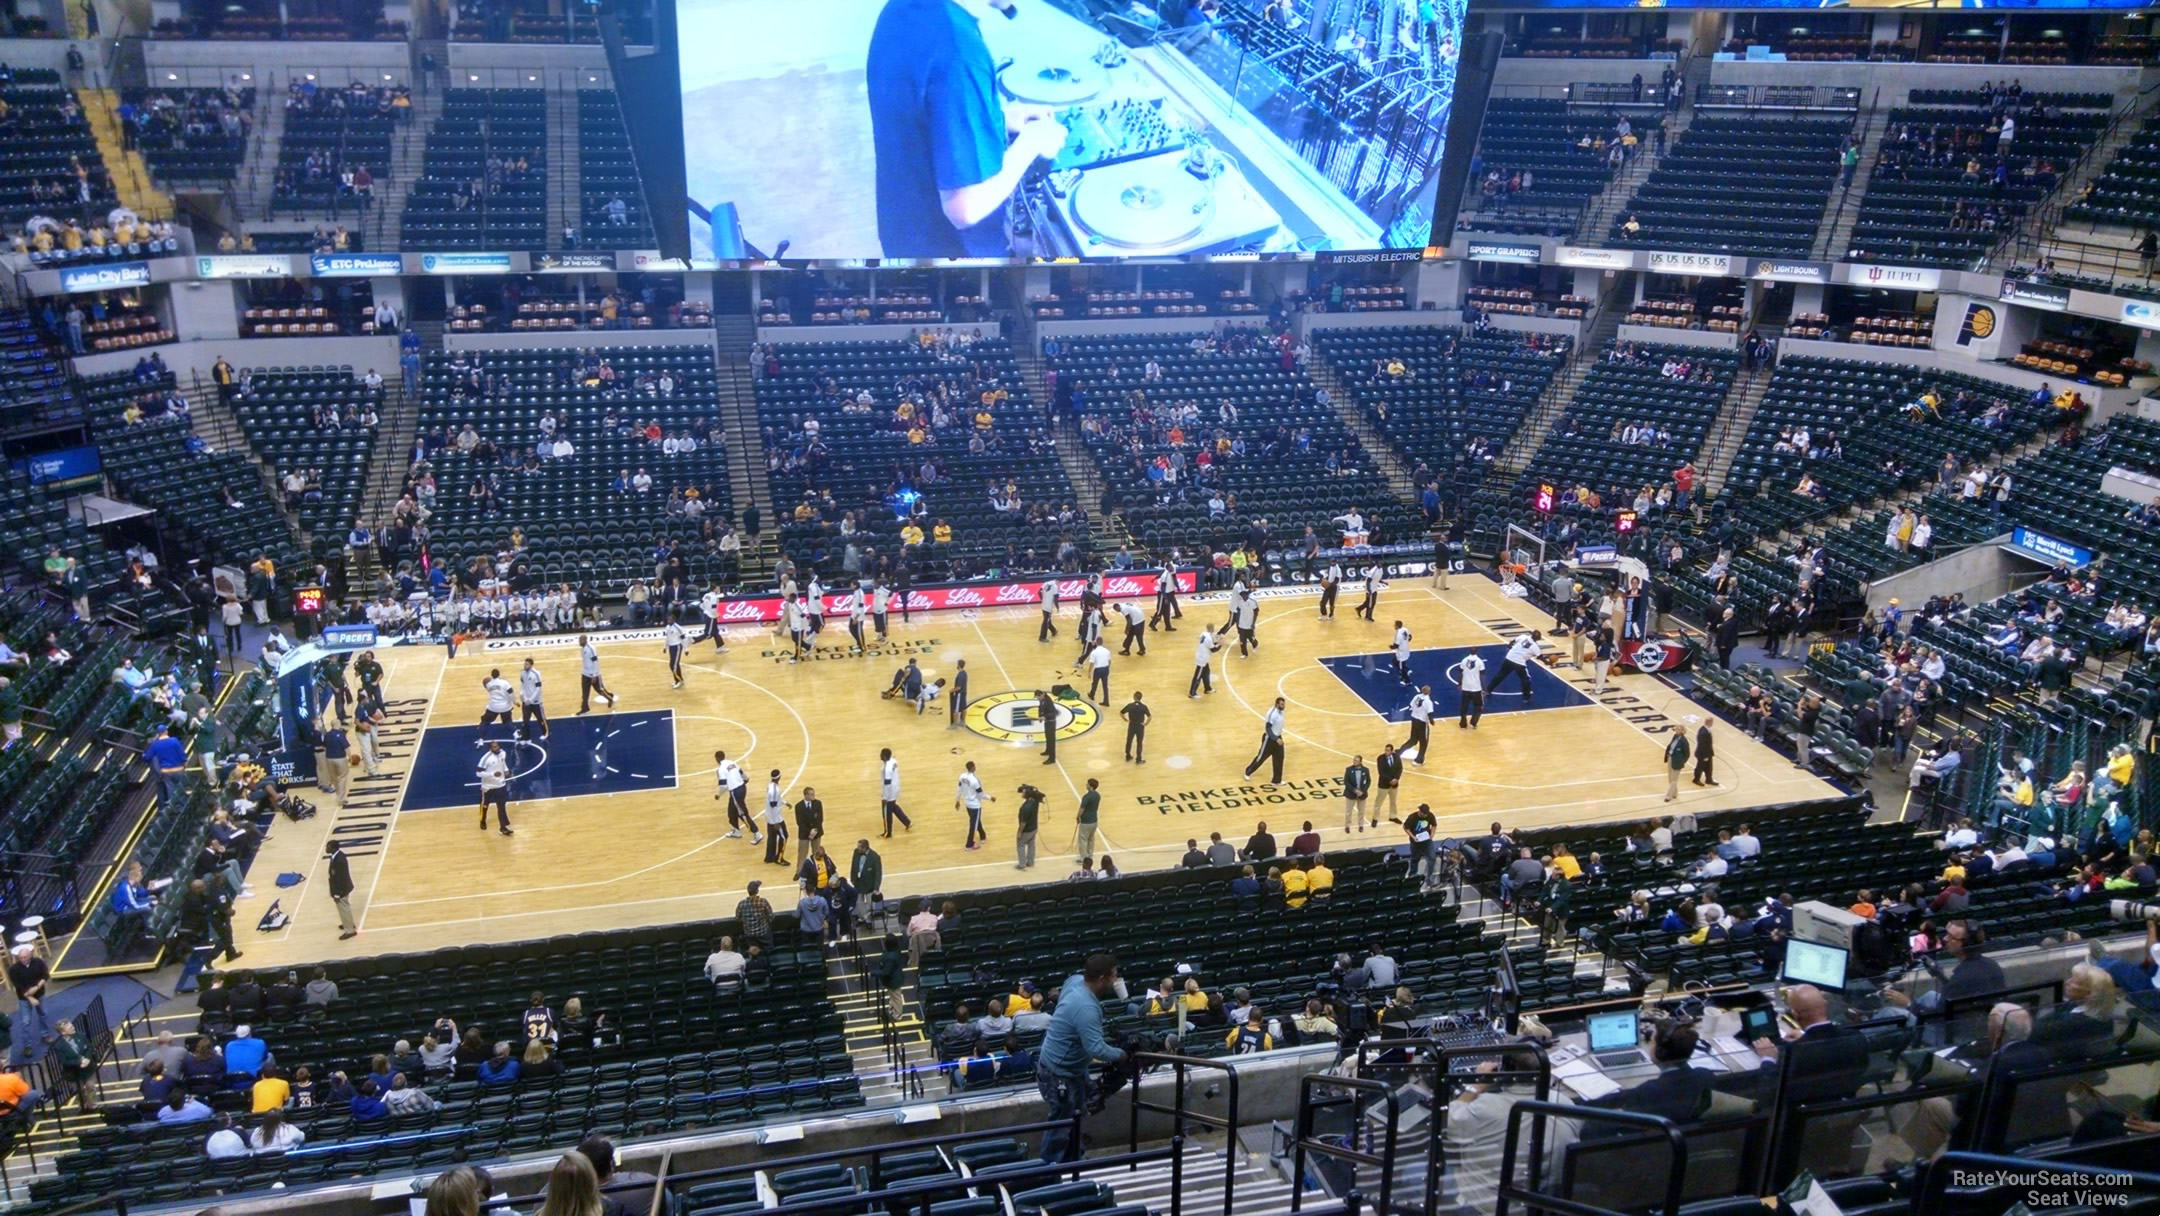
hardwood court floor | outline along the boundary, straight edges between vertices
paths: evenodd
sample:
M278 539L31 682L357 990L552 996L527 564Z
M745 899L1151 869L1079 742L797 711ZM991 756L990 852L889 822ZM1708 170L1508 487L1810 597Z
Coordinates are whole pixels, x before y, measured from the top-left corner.
M1374 708L1396 692L1386 655L1396 618L1413 629L1421 673L1444 670L1464 647L1479 646L1497 677L1502 637L1545 622L1483 577L1457 576L1445 593L1413 580L1384 592L1374 624L1357 619L1348 593L1333 620L1318 619L1314 595L1291 592L1262 600L1258 651L1240 659L1233 644L1215 659L1216 692L1196 702L1186 695L1202 621L1220 622L1220 598L1189 598L1177 633L1150 632L1148 655L1115 660L1111 711L1140 689L1154 711L1144 767L1122 761L1123 720L1068 724L1054 767L1042 763L1038 743L1005 742L946 722L943 705L924 717L878 695L909 654L935 678L966 658L979 715L1014 725L997 694L1071 680L1077 642L1069 609L1053 643L1037 643L1038 610L1029 606L892 619L892 641L865 659L847 654L845 628L829 620L817 660L792 663L764 629L733 628L725 655L695 648L682 691L672 690L657 642L618 642L602 647L604 677L621 698L611 722L657 731L672 710L674 774L644 773L658 789L514 801L514 838L476 828L472 792L411 788L415 732L393 739L383 778L340 812L327 797L316 820L276 825L250 875L258 893L239 907L235 921L249 964L263 966L729 915L747 880L763 878L776 908L793 905L789 876L746 839L727 839L724 805L714 800L714 750L725 749L751 776L750 807L761 805L768 769L779 768L791 803L806 783L825 801L831 852L843 868L856 840L878 834L878 748L894 748L914 829L877 845L891 896L1063 879L1073 868L1073 809L1088 777L1103 782L1103 817L1095 848L1127 870L1175 865L1187 839L1215 831L1240 844L1262 818L1285 843L1309 817L1330 844L1397 844L1398 827L1346 834L1337 783L1350 756L1408 736ZM1589 699L1590 673L1563 666L1542 681L1539 708L1513 710L1499 693L1475 732L1439 720L1427 764L1408 769L1401 810L1429 801L1446 836L1481 830L1490 819L1526 826L1641 818L1663 811L1662 731L1698 723L1704 712L1670 687L1645 675L1615 676L1601 702ZM560 724L574 715L578 666L574 645L488 651L471 643L452 660L438 647L385 647L386 689L411 720L466 750L485 698L479 685L493 666L510 678L529 654L547 679L548 710ZM1683 784L1677 808L1698 812L1824 795L1833 789L1732 728L1718 726L1717 789ZM332 831L349 839L363 935L340 943L319 857ZM1277 694L1288 699L1286 784L1270 790L1241 775L1258 739L1259 719ZM974 759L995 802L985 805L988 845L966 852L953 787L964 761ZM1038 865L1024 875L1013 866L1013 823L1022 781L1045 790ZM253 929L270 897L283 898L293 924L269 935ZM304 886L278 890L271 878L289 870L308 876ZM549 765L585 763L564 747Z

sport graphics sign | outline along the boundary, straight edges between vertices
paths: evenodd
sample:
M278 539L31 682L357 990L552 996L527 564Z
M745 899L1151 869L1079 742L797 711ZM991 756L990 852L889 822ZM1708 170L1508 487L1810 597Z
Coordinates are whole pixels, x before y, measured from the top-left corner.
M1473 239L1466 242L1464 256L1469 260L1535 265L1541 261L1543 256L1542 247L1536 243L1524 242Z

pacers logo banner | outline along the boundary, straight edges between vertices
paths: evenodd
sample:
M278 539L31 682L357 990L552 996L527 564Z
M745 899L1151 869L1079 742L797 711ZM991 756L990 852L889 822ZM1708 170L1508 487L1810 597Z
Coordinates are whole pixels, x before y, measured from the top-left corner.
M1969 304L1957 342L1961 346L1968 346L1975 341L1988 339L1995 334L1998 318L1994 306L1975 302Z
M1034 692L1006 691L977 698L968 704L963 715L964 724L974 733L993 740L1040 745L1047 729ZM1079 697L1057 697L1053 699L1056 737L1060 740L1072 739L1093 729L1101 720L1100 710L1095 704Z

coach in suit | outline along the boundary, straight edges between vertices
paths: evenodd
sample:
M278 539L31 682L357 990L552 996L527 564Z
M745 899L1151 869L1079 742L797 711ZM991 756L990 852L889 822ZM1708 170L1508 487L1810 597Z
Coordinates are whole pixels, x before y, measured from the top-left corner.
M334 836L329 844L328 890L333 903L338 912L341 925L340 940L350 939L358 934L357 923L350 904L350 896L355 888L347 857L342 850L341 844Z

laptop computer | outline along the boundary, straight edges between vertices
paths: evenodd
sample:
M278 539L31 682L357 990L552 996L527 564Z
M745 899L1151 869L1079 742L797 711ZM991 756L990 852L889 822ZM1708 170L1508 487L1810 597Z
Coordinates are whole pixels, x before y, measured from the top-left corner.
M1591 1056L1599 1066L1607 1068L1621 1067L1648 1062L1647 1058L1637 1047L1639 1036L1639 1014L1635 1011L1591 1015L1588 1019L1588 1037Z

